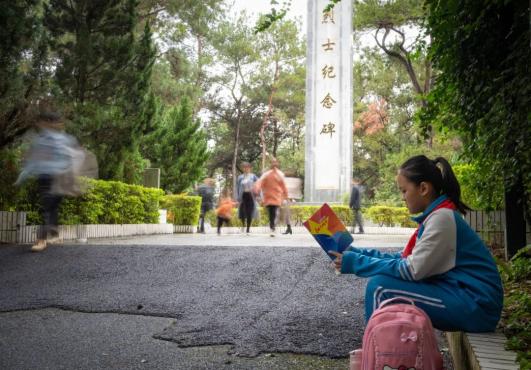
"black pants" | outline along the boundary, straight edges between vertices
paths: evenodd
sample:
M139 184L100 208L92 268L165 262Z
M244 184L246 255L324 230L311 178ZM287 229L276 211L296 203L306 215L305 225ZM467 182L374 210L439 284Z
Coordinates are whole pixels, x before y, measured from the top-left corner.
M200 233L204 233L205 231L205 226L204 228L205 220L205 216L207 212L211 209L210 207L206 207L203 205L202 204L199 219L199 223L198 230Z
M217 219L217 230L218 234L219 234L223 225L223 223L224 223L228 224L229 220L230 219L223 218L218 216Z
M246 226L246 231L249 233L255 206L253 197L250 192L244 192L242 196L241 213L241 221L244 226Z
M353 233L357 223L359 228L359 232L363 233L364 232L363 225L363 219L361 211L359 208L354 208L352 209L353 213Z
M267 205L266 207L268 212L270 229L273 230L275 230L275 224L277 212L279 206L271 205Z
M57 236L58 234L57 228L59 207L63 197L61 195L53 194L51 192L53 177L49 175L40 175L37 179L41 205L41 214L44 222L43 226L38 229L37 236L38 239L47 239L48 235L53 236Z

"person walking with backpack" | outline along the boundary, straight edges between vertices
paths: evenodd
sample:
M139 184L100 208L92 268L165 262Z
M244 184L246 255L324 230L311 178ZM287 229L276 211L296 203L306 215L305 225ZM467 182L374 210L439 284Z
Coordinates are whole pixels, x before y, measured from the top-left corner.
M342 254L331 252L335 257L335 267L343 273L350 273L369 278L365 296L365 313L367 321L382 301L395 297L404 297L412 301L427 313L435 328L446 331L489 332L494 330L500 318L503 302L503 288L496 264L488 249L476 233L471 229L462 216L469 208L461 201L459 184L448 161L441 156L432 161L422 154L411 158L402 164L397 175L397 183L410 213L419 215L412 218L420 224L402 252L394 254L380 252L373 249L360 249L352 246Z
M50 111L40 113L37 119L36 125L39 130L32 142L21 172L15 184L19 185L31 177L35 177L37 181L41 208L41 214L44 224L38 229L36 242L31 248L31 252L40 252L47 248L48 244L59 240L58 225L59 211L62 200L74 182L74 177L72 169L74 162L73 152L72 148L80 147L74 137L64 132L64 121L59 113ZM69 186L59 186L58 182L62 178L67 178Z
M199 221L198 230L199 233L205 233L205 228L204 226L206 213L214 208L214 198L215 192L214 183L215 185L214 179L210 178L203 179L203 184L199 185L196 192L201 198L201 205Z

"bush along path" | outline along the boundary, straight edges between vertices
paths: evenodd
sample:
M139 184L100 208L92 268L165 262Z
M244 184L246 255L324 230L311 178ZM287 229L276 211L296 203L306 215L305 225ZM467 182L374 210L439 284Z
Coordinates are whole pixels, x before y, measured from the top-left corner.
M517 352L517 358L521 369L531 369L531 245L529 245L521 250L508 262L498 260L499 269L503 280L505 291L504 309L500 323L500 328L508 338L507 349L512 350Z

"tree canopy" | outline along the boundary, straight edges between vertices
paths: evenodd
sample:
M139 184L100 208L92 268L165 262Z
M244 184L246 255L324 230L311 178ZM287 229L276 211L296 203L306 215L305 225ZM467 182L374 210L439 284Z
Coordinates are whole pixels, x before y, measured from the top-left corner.
M496 177L502 174L507 189L515 189L521 202L527 203L527 214L530 215L531 193L531 151L528 146L531 139L531 126L529 110L531 106L531 56L529 28L529 4L519 1L446 1L444 8L438 1L426 0L428 32L433 36L430 55L440 72L435 87L429 98L429 107L423 117L424 121L435 121L443 128L457 131L463 141L465 155L476 163L487 183L496 183ZM481 190L488 191L488 187Z

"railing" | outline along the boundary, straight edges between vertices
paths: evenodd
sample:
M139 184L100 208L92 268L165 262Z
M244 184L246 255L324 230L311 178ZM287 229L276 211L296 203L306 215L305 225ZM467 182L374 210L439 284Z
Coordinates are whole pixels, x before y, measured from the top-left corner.
M502 246L505 244L504 238L505 226L506 224L504 211L474 211L468 211L464 218L474 231L476 231L484 241Z
M110 237L117 237L139 235L181 233L191 233L195 231L195 226L163 224L134 224L130 225L59 225L59 236L64 240L69 240ZM500 246L505 246L505 236L504 238L506 220L504 211L469 211L465 217L467 222L486 242ZM0 242L21 244L32 243L36 240L38 225L26 225L26 212L14 212L0 211ZM527 242L531 244L531 230L527 224ZM380 227L375 233L388 233ZM295 227L299 223L291 221ZM269 229L264 228L265 232Z
M26 225L26 212L18 212L0 211L0 242L13 243L22 243L22 236L20 233L21 228Z
M174 225L168 224L99 224L97 225L60 225L58 228L59 238L65 240L83 240L91 238L103 238L120 237L138 235L165 234L172 234L174 231ZM5 243L22 244L26 244L35 242L39 225L26 225L26 212L10 212L0 211L0 242Z
M505 247L505 235L506 219L504 210L494 211L468 211L464 218L471 227L474 230L479 234L482 239L490 244L495 244L502 247ZM531 243L531 230L528 223L526 230L527 242Z

